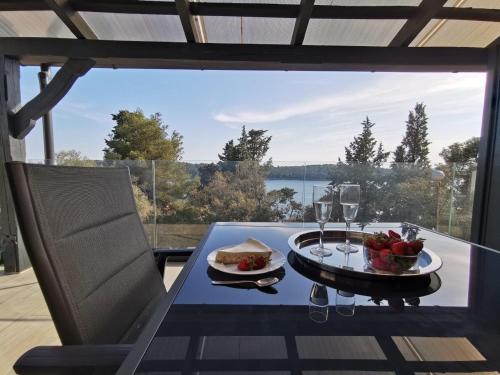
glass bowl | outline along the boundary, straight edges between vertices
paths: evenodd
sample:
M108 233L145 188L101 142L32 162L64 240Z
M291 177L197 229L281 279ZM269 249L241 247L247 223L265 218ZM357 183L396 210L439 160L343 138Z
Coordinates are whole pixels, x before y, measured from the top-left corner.
M398 255L382 250L376 250L365 246L363 247L365 263L376 270L390 272L398 274L408 271L414 267L418 260L419 255Z

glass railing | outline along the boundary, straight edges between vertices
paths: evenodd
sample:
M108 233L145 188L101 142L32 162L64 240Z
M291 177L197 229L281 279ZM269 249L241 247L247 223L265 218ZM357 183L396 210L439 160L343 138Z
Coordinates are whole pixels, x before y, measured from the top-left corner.
M275 162L271 165L249 161L237 162L108 161L68 160L63 165L81 165L91 167L126 167L130 170L137 207L151 244L156 247L175 247L195 246L204 234L210 223L224 221L253 222L292 222L299 223L315 221L312 206L312 188L314 184L333 184L335 202L339 202L339 185L346 182L361 184L361 201L356 223L385 222L409 222L466 240L470 238L470 231L476 171L475 164L443 164L433 168L408 164L360 165L346 165L334 163ZM331 221L343 222L341 205L335 203Z

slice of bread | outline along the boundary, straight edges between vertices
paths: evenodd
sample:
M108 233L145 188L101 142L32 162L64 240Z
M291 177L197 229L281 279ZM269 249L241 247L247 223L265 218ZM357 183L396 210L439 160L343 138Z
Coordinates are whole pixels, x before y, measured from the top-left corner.
M245 258L254 257L264 257L266 261L270 259L272 253L272 249L267 246L260 241L250 238L243 243L230 247L226 248L217 252L215 261L219 263L228 264L236 264Z

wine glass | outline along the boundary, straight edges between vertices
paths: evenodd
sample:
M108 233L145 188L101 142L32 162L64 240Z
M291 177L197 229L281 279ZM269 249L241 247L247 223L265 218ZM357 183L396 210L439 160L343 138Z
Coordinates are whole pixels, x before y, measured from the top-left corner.
M317 323L323 323L328 320L329 306L328 294L326 286L318 283L314 283L311 290L309 300L309 318L313 321Z
M340 187L340 202L343 208L343 214L346 224L346 240L344 244L337 245L337 250L344 252L346 256L350 253L358 252L358 248L350 244L350 224L355 218L357 214L359 206L360 198L360 185L354 184L341 184Z
M319 246L311 249L310 252L314 255L318 256L321 258L332 255L332 251L324 247L323 234L325 224L329 221L333 206L333 193L332 186L328 185L313 185L313 203L316 222L319 223L320 231Z
M338 290L336 292L336 302L335 300L336 307L335 309L338 314L344 316L353 316L355 312L355 294L346 291Z

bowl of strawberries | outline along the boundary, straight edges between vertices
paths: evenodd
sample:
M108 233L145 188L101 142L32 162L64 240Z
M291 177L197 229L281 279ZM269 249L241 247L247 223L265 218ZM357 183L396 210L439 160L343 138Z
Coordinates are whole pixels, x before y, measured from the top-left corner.
M388 233L379 232L372 234L366 234L363 238L363 246L364 256L366 264L376 270L400 274L413 268L416 264L420 254L423 249L423 243L424 239L405 240L396 232L389 230Z

